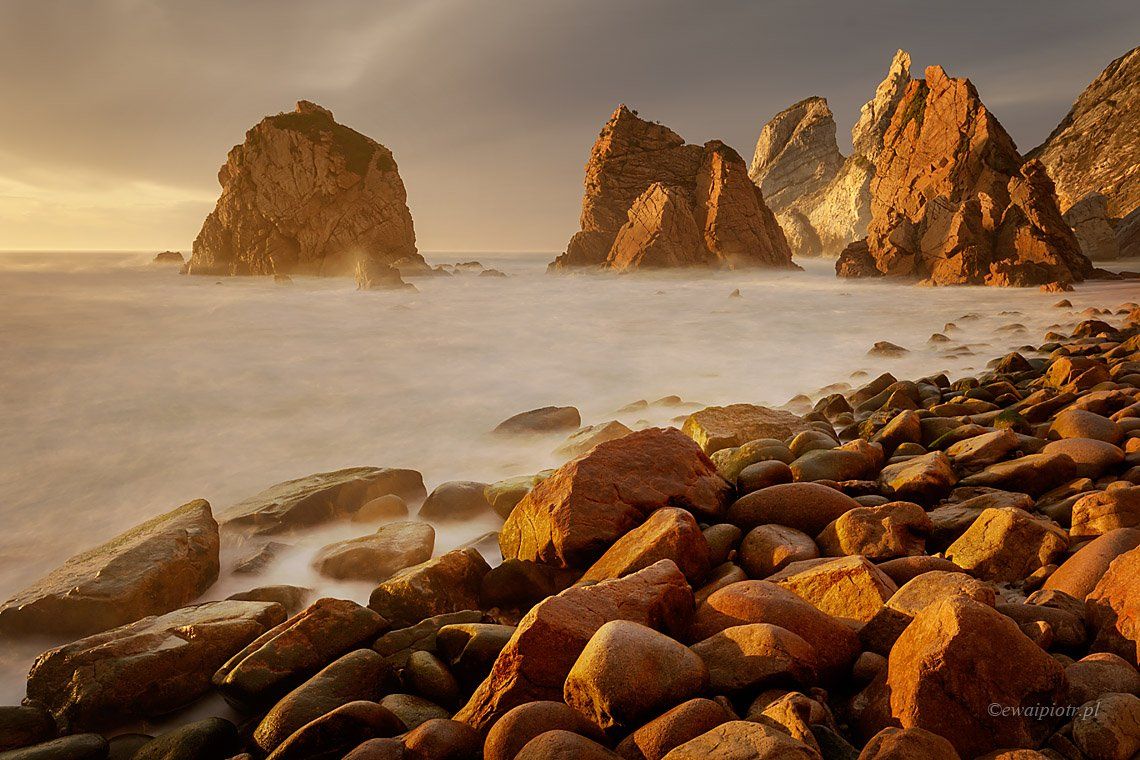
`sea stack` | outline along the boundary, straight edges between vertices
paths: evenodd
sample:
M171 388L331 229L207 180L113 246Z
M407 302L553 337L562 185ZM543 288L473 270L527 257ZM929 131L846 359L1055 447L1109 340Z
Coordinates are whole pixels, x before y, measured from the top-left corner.
M1028 157L1039 159L1046 167L1055 184L1060 205L1066 210L1092 192L1106 196L1108 216L1124 217L1140 206L1140 46L1113 61L1079 96L1068 113L1043 144L1029 152Z
M859 121L851 131L853 152L845 158L838 147L835 122L825 97L810 97L783 110L765 125L758 140L750 170L750 177L762 190L769 206L776 215L796 256L836 256L850 243L865 236L870 219L870 184L890 119L910 79L910 55L899 49L892 60L886 78L878 85L874 98L862 106Z
M190 274L229 275L295 274L351 277L361 259L367 259L386 266L397 262L423 268L424 262L416 250L414 229L404 186L391 151L368 137L336 122L329 110L308 101L299 101L294 111L267 117L247 132L243 143L232 148L218 176L223 192L196 239L187 269Z
M1044 286L1062 290L1092 274L1092 265L1082 253L1074 233L1061 216L1052 180L1039 160L1023 161L1011 137L982 103L972 83L964 78L951 78L940 66L927 67L924 78L909 82L886 131L871 185L872 215L867 238L848 247L837 262L837 275L848 277L885 276L914 278L933 285L962 284L1005 286Z
M735 269L749 267L795 268L785 236L758 188L749 181L746 164L736 151L716 139L701 146L689 144L667 127L641 119L623 104L616 109L594 144L586 169L581 230L572 237L566 251L550 264L551 271L591 268L618 271L645 268L704 266Z

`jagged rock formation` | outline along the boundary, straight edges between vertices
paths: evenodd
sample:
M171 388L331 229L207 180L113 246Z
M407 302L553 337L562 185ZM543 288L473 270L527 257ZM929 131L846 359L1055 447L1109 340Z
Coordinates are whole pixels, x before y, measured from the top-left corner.
M1123 217L1140 206L1140 46L1113 61L1081 94L1069 112L1043 144L1029 152L1028 157L1040 159L1056 184L1058 198L1062 208L1067 208L1091 192L1100 193L1108 197L1108 211L1111 216Z
M862 106L859 121L852 130L853 153L845 158L838 148L834 118L825 98L812 97L785 109L765 125L757 144L749 175L760 188L788 237L793 253L798 256L837 255L849 243L864 236L870 219L870 183L890 118L910 78L910 55L900 49L895 54L886 77L878 86L875 97Z
M1063 216L1065 220L1073 229L1083 253L1090 259L1096 261L1113 260L1119 257L1120 253L1115 231L1116 220L1109 216L1107 197L1098 193L1091 193L1072 205Z
M587 165L580 231L572 237L566 251L550 264L551 271L590 267L624 270L645 266L794 267L786 238L759 190L749 181L745 162L734 150L718 140L701 146L688 144L668 127L643 120L622 104L615 111L595 142Z
M195 241L187 271L192 274L235 275L301 274L351 276L360 258L368 258L387 265L401 259L423 262L416 250L413 223L406 201L406 193L391 151L367 137L334 121L331 111L306 101L299 101L295 111L267 117L246 133L245 141L231 150L218 176L223 192Z
M951 79L940 66L928 67L925 80L910 81L886 131L872 182L872 216L865 247L854 245L842 255L836 269L841 276L879 275L917 277L931 284L1039 285L1064 287L1089 275L1092 267L1060 213L1052 183L1040 161L1024 162L1010 136L983 104L968 79Z

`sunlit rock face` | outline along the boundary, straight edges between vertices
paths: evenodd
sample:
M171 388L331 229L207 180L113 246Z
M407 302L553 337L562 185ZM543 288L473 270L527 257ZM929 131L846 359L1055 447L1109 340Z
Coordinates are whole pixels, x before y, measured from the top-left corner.
M792 268L791 253L783 233L758 188L749 181L746 164L736 151L716 139L701 146L688 144L668 127L644 120L623 105L614 112L594 144L586 169L581 230L572 237L565 252L549 265L552 271L586 268L624 270L646 267L705 266L736 269L757 266Z
M415 244L415 235L405 189L390 149L335 121L330 110L301 100L294 111L267 117L246 133L245 141L230 152L218 176L223 192L195 241L187 272L194 274L231 275L297 274L344 276L352 274L359 259L369 259L387 266L402 258L423 263Z
M1046 167L1056 186L1060 206L1066 210L1090 193L1106 195L1108 216L1124 217L1140 206L1140 46L1112 62L1079 96L1068 113L1043 144L1029 152L1028 157L1039 159Z
M969 79L949 77L940 66L928 67L925 80L910 81L892 117L871 185L872 205L865 250L852 248L848 254L836 266L841 276L891 276L915 278L929 284L1046 285L1065 287L1091 273L1091 263L1081 252L1076 237L1061 216L1052 181L1039 161L1024 162L1011 137L983 104Z
M910 55L900 49L895 54L886 77L879 85L874 98L862 106L859 120L852 130L853 153L844 158L837 144L834 118L826 100L820 97L808 98L780 112L764 126L758 141L750 169L750 177L759 186L786 233L795 256L836 256L850 243L864 236L870 219L870 183L874 173L874 163L882 149L886 129L910 77Z

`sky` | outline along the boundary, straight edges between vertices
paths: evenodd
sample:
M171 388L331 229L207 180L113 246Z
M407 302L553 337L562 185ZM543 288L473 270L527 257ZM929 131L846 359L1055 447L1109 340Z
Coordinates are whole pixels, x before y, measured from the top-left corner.
M0 0L0 250L188 250L218 195L217 172L228 150L263 116L291 109L302 98L331 108L337 119L391 148L405 183L421 251L558 251L577 228L584 165L597 132L619 102L671 127L692 143L721 138L750 160L760 130L771 115L812 94L827 97L836 116L841 151L850 151L850 127L899 47L911 52L916 73L936 62L956 76L967 76L1024 151L1043 141L1081 91L1110 61L1140 43L1140 4L1132 0L961 0L949 4L888 0L407 0L193 0Z

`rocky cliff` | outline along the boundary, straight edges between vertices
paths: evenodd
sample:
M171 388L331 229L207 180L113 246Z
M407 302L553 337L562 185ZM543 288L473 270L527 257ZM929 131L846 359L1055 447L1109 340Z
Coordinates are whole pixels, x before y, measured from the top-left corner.
M299 101L294 111L267 117L246 133L245 141L231 150L218 176L223 192L195 241L187 271L193 274L232 275L297 274L326 275L351 275L362 257L387 265L400 259L423 263L416 250L413 224L406 200L406 192L390 149L335 121L330 111L307 101Z
M865 235L870 218L870 183L890 118L910 78L910 55L900 49L895 54L886 77L879 85L874 98L862 107L859 120L852 130L853 154L844 158L838 147L834 118L825 98L811 97L786 109L765 124L757 144L750 171L751 178L763 190L765 198L787 234L793 253L798 256L838 255L846 245Z
M668 127L644 120L623 105L614 112L594 144L586 169L580 232L572 236L566 251L550 264L551 271L585 268L626 269L657 266L709 266L731 268L758 266L793 268L788 242L759 190L748 179L747 167L738 153L718 140L701 146L688 144Z
M1082 253L1071 229L1062 218L1052 182L1040 161L1024 162L1012 139L981 101L974 86L965 78L950 78L940 66L927 68L926 79L909 82L886 130L871 185L872 215L865 246L851 246L836 266L840 276L912 276L932 284L1041 285L1065 287L1091 273L1091 264Z
M1056 185L1061 207L1067 209L1090 193L1106 195L1109 216L1123 217L1140 206L1140 46L1111 63L1081 94L1065 117L1044 143L1030 152L1029 157L1038 159L1045 165Z

